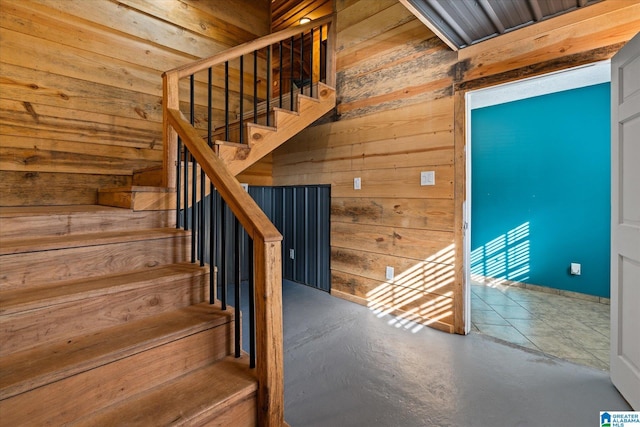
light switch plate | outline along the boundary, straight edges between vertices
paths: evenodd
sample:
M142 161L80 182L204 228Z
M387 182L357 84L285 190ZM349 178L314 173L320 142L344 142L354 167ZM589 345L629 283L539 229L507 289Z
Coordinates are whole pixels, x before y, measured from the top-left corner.
M361 188L361 179L360 177L356 177L355 179L354 177L354 190L360 190Z
M430 186L435 185L435 171L425 171L421 172L421 186Z

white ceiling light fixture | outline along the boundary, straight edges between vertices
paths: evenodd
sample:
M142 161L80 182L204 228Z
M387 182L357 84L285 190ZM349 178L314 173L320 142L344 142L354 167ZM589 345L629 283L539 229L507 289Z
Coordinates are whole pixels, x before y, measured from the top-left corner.
M300 17L299 23L302 25L310 22L311 20L310 18L306 17L302 17L301 19Z

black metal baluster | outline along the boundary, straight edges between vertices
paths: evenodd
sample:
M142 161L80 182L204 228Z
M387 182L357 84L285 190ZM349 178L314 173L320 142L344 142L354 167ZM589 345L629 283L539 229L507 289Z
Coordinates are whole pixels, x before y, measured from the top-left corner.
M320 58L319 56L320 70L319 80L324 82L325 78L324 74L326 66L325 55L323 55L323 49L324 45L323 40L323 30L324 26L320 26L319 30L320 34L320 39L319 52Z
M227 306L227 278L226 235L226 202L221 197L219 206L220 222L220 229L219 229L221 249L220 250L220 275L219 273L221 288L221 302L222 310L226 310Z
M266 126L270 126L270 114L271 92L271 78L272 68L271 63L272 47L268 45L267 50L267 61L266 59L267 64L266 71L267 75L266 88Z
M240 77L239 86L240 103L239 108L240 115L239 130L239 142L244 143L244 99L244 65L243 56L240 56L239 60L240 62L240 68L239 73Z
M258 57L258 53L255 49L253 53L254 65L254 70L253 68L254 76L254 82L253 80L254 85L253 100L253 104L254 118L253 123L258 123L258 81L257 77L258 69L257 65Z
M182 140L178 135L177 142L177 150L176 173L176 228L180 230L181 224L181 217L180 213L181 203L181 167L182 145Z
M310 56L309 54L310 60L309 58L310 66L310 96L313 97L313 77L314 71L313 67L314 47L314 30L313 27L310 31L310 36L311 40L310 45Z
M304 33L301 33L300 38L300 94L304 94Z
M235 357L237 358L241 356L241 334L242 330L241 319L241 283L242 261L242 226L236 217L235 222L235 290L235 294L234 298L235 302L235 309L234 313L235 317L235 325L234 329L235 335Z
M249 346L250 350L250 368L255 368L256 364L255 330L255 301L254 270L254 244L253 240L250 236L248 240L249 272L248 282L249 281L248 291L249 303L248 322L249 320L249 338L250 342Z
M210 263L209 286L209 303L214 305L217 291L215 286L217 274L216 270L217 262L216 256L217 228L216 220L217 196L215 189L212 183L210 185L210 219L209 217L210 224L209 247Z
M283 72L284 74L283 66L283 41L280 41L279 44L279 108L282 108L283 104Z
M209 210L209 272L209 303L212 304L215 302L216 291L215 286L215 227L215 197L213 183L210 181ZM213 137L212 112L212 86L213 82L211 66L208 70L208 122L207 126L208 142L209 147L213 149ZM204 206L204 195L201 202ZM203 209L203 219L204 217L204 208ZM204 230L202 235L204 238Z
M183 204L184 208L183 223L183 230L189 230L188 211L188 194L189 190L188 181L188 176L189 162L190 154L188 148L184 144L184 151L183 184Z
M294 103L293 99L294 95L294 71L293 73L294 67L294 38L292 35L291 39L291 43L290 48L291 46L290 57L290 110L293 111L294 107Z
M229 84L229 64L227 60L225 63L225 141L229 141Z
M197 208L196 203L197 191L196 187L197 183L197 165L195 157L192 154L191 158L192 162L191 163L192 170L191 177L192 182L191 195L191 220L192 218L191 227L192 231L191 246L191 262L195 264L196 256L196 242L199 237L197 235L198 228L197 227ZM194 75L190 75L190 122L192 126L195 124L195 97L194 88L195 82Z

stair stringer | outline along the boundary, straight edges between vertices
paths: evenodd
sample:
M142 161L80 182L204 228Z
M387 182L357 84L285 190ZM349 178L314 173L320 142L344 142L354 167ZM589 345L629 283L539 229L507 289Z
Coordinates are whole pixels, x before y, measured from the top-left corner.
M277 108L274 109L274 128L251 123L247 124L249 145L244 147L237 144L227 144L223 142L219 144L219 156L225 163L233 175L237 175L264 157L328 112L336 106L336 94L334 89L322 83L318 83L318 98L313 98L303 95L298 95L297 106L297 111L293 112Z

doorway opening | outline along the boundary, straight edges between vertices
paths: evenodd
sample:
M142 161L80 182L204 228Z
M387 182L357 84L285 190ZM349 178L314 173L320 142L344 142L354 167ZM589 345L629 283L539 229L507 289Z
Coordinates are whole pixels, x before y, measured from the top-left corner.
M609 284L610 168L609 151L610 131L609 100L610 62L600 63L467 93L467 202L465 215L469 224L465 244L466 306L470 315L469 329L525 347L600 369L609 369ZM580 265L580 275L572 274L571 263Z

